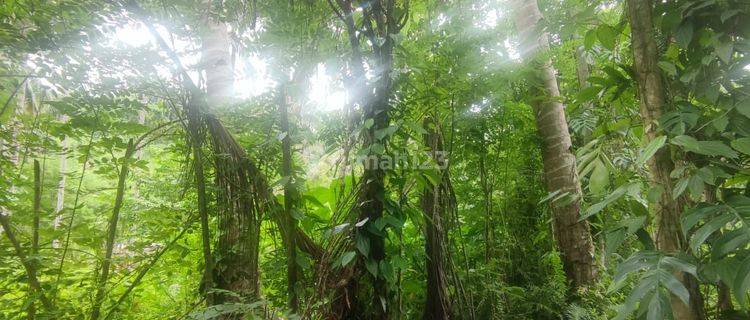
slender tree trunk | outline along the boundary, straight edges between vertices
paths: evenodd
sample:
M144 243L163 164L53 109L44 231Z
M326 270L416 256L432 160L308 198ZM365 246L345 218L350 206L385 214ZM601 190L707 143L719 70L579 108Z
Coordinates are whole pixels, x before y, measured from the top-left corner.
M538 31L538 21L542 18L535 0L515 0L515 21L521 40L521 52L533 66L535 72L530 85L538 99L532 102L538 131L543 140L542 155L547 192L562 192L569 195L551 204L556 241L561 252L565 273L576 289L595 283L597 277L597 273L593 242L588 221L579 221L581 190L576 167L576 160L571 150L571 141L564 110L564 106L560 101L560 95L554 70L550 60L537 57L538 52L549 50L548 35Z
M32 239L31 252L33 256L39 255L39 233L41 209L41 194L42 188L40 163L35 158L34 163L34 188L33 211ZM39 294L31 290L30 291L30 296L31 294L29 305L27 311L28 319L34 319L36 313L35 300L32 295Z
M585 56L585 49L581 46L576 46L575 50L576 72L577 77L580 89L587 89L590 85L588 81L590 73L590 66Z
M100 271L97 283L97 288L91 314L91 320L98 320L102 304L104 299L106 286L108 282L111 263L120 211L122 207L125 189L125 185L128 173L130 159L134 151L133 139L130 139L122 161L117 188L113 211L109 221L107 232L107 237L105 245L105 254Z
M631 30L632 47L634 58L634 66L640 103L640 111L645 131L646 143L653 141L660 133L658 122L665 110L665 91L658 65L659 57L659 52L654 36L652 16L652 2L648 0L627 0ZM651 207L656 223L656 233L655 238L657 248L666 253L674 253L683 250L684 242L680 227L680 218L684 207L681 199L673 200L671 193L673 186L673 181L669 174L675 167L668 148L661 148L647 163L649 170L649 178L651 185L661 188L661 198ZM671 303L675 319L702 319L704 313L702 303L696 303L696 298L702 300L693 279L689 275L682 273L675 274L690 291L691 299L691 306L686 306L677 296L672 296Z
M143 125L145 125L146 117L146 111L144 110L138 110L138 124ZM132 193L134 198L140 198L140 193L139 186L136 182L132 187ZM136 152L135 153L134 158L136 161L140 160L143 156L143 148L138 148Z
M296 253L297 247L295 237L295 232L297 227L297 223L292 213L296 199L296 193L294 181L292 150L291 134L289 122L287 95L286 88L282 86L279 93L279 106L280 128L285 137L282 140L282 169L281 171L283 178L287 179L283 187L284 197L284 216L286 220L287 230L284 231L287 233L286 249L287 253L287 279L288 305L292 312L298 312L299 302L296 291L296 286L298 279L298 270L296 260Z
M423 315L423 319L428 320L450 319L451 303L448 291L448 282L446 261L448 253L445 235L444 220L445 214L450 208L451 204L448 173L446 160L443 156L444 149L441 134L432 121L425 120L424 128L427 132L424 136L425 143L432 153L432 157L440 168L441 181L437 185L425 188L421 198L421 204L425 217L425 253L427 257L426 265L427 283L426 301Z
M494 246L494 242L492 229L494 225L492 217L492 189L488 180L484 156L480 156L479 161L480 180L483 196L485 213L484 230L485 262L489 262L491 258Z
M60 155L59 169L60 175L60 179L58 183L56 199L55 214L55 222L53 225L55 229L61 224L62 218L60 214L64 208L65 200L66 177L67 171L67 153L66 153L70 143L70 140L66 135L61 142L62 146L62 151ZM60 117L60 122L67 122L68 117L64 115Z
M41 172L40 163L36 160L34 160L34 188L33 211L32 241L32 255L37 255L39 252L39 229L40 225L41 205L41 193L42 189L41 182Z
M718 295L717 308L720 315L722 314L731 313L734 309L732 299L731 292L728 286L721 281L717 286Z
M85 176L86 170L91 153L92 146L95 130L92 130L90 133L85 154L81 168L81 173L79 177L70 217L66 227L65 234L62 246L62 252L59 265L57 270L57 274L52 295L53 303L57 296L58 288L63 272L64 267L70 243L71 234L77 211L81 193L81 187ZM62 217L58 216L61 222L62 224Z
M194 179L201 225L202 252L204 260L204 270L202 282L207 304L211 306L214 302L214 296L212 291L214 288L214 263L211 251L211 240L209 220L209 214L207 202L206 182L203 167L202 136L199 131L200 123L199 125L200 117L196 106L188 107L188 128L191 145L194 167Z

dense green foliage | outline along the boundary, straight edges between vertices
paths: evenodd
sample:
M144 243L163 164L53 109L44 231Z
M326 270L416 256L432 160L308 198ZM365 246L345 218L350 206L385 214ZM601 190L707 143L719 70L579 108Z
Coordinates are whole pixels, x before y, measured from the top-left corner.
M750 278L750 4L736 0L646 1L654 19L651 36L658 50L658 78L664 86L663 114L653 122L644 121L628 6L632 1L541 0L539 30L549 34L549 48L535 57L552 61L560 97L538 97L531 54L521 49L513 0L421 1L347 1L147 0L139 1L67 0L3 0L0 4L0 194L0 319L83 319L336 318L341 307L361 318L429 319L428 295L436 249L427 235L437 224L444 291L448 295L450 319L671 319L676 302L702 305L698 319L747 319ZM579 286L566 274L554 224L554 205L571 201L569 192L549 189L544 182L555 177L545 169L536 105L547 98L563 102L581 189L580 219L590 222L597 276L593 283ZM227 272L244 239L226 246L228 212L227 203L247 197L259 216L258 277L242 274L259 285L258 295L205 280ZM211 67L201 60L202 47L212 35L208 20L228 26L235 96L216 105L205 95ZM664 230L656 204L667 200L679 203L681 213L674 234L681 249L664 250L658 239ZM653 183L653 160L665 153L674 165L669 186ZM208 230L201 227L201 193L196 174L206 177ZM360 212L373 203L382 205L382 214L365 216ZM206 271L206 233L216 267ZM298 268L296 285L289 289L289 261ZM378 158L382 172L370 171L366 162ZM368 192L371 180L381 184L381 192ZM235 140L244 156L234 160ZM238 168L217 168L216 163L233 164Z

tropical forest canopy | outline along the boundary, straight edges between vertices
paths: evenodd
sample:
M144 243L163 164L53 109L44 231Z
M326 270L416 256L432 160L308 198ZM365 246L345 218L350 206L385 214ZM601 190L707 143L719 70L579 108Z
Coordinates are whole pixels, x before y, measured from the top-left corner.
M750 273L750 2L738 0L282 0L1 0L0 13L0 319L749 319Z

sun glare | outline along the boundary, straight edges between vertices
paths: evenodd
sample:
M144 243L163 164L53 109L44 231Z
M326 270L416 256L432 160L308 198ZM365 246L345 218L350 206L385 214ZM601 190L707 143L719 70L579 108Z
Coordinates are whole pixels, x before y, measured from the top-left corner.
M108 43L112 46L124 45L131 47L139 47L147 45L152 41L152 37L146 27L140 23L130 23L118 28L117 28L114 34L110 39Z
M316 108L316 109L327 112L341 110L344 106L347 100L346 93L343 89L335 87L333 80L326 72L325 65L321 63L317 66L316 71L312 78L310 79L309 98Z
M246 58L235 61L235 74L234 89L236 97L240 99L246 99L259 96L272 90L278 83L271 78L270 70L273 66L269 65L270 61L257 54L253 54ZM337 81L327 74L325 64L319 63L311 78L308 90L308 98L315 109L325 112L339 111L343 108L347 100L346 92ZM138 22L132 22L118 27L110 35L106 45L113 48L137 48L155 44L154 40L146 26ZM157 32L174 44L174 49L180 56L181 62L190 69L188 72L193 80L198 81L199 73L191 68L200 63L200 51L195 43L181 39L174 39L170 37L165 28L157 25ZM157 65L156 69L158 74L165 79L173 76L167 68ZM372 70L367 69L367 76L372 77Z
M235 72L236 76L234 85L235 93L238 98L245 99L258 96L267 92L276 86L276 82L270 77L268 62L257 55L252 55L242 62L235 63Z

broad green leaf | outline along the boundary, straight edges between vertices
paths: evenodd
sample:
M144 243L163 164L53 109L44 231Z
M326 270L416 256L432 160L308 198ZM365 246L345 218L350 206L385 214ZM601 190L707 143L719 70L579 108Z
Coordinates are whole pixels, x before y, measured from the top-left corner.
M738 269L736 269L736 275L731 283L735 296L737 300L744 309L748 309L748 302L747 295L750 288L750 257L746 257L741 263Z
M582 221L604 209L606 206L615 201L627 193L628 189L632 186L632 183L621 186L616 189L602 201L591 206L586 210L585 214L580 217L578 221Z
M737 158L738 154L729 147L722 142L718 141L700 141L698 153L711 156L723 156L729 158Z
M389 261L385 260L382 260L379 265L379 271L382 277L389 281L390 282L394 282L394 271L392 266Z
M610 50L614 50L617 35L617 31L612 27L608 25L604 24L597 27L596 33L597 37L602 45L606 48Z
M347 251L349 252L344 253L341 258L341 266L344 267L348 265L354 258L356 256L356 252L352 251Z
M666 136L659 136L651 141L643 150L643 151L639 156L636 161L636 165L639 167L643 166L666 142Z
M587 49L591 49L595 43L597 39L597 37L596 30L592 29L592 30L587 31L584 37L584 47Z
M738 112L748 118L750 118L750 99L746 99L737 104L735 108L736 108L737 112Z
M750 137L744 137L746 138L741 138L734 140L730 143L733 148L738 151L747 155L750 155Z
M723 214L711 220L699 228L693 235L690 239L689 243L691 248L696 255L699 253L700 246L707 240L709 236L723 227L728 223L734 220L735 216L728 214Z
M624 241L627 237L626 228L619 228L618 229L605 233L605 253L608 257L611 253L615 252Z
M370 118L369 118L365 120L364 124L364 128L369 129L374 125L374 119Z
M624 320L637 308L637 304L645 302L644 297L658 287L658 279L655 277L646 277L641 280L633 290L632 290L622 306L618 311L617 316L613 319L620 320Z
M663 29L672 31L671 30L678 26L682 19L681 13L678 11L670 11L665 13L665 14L662 18L661 25Z
M730 158L735 158L738 156L736 152L720 141L699 141L692 137L683 135L671 139L673 144L681 146L687 151L710 156L722 156Z
M602 161L598 160L591 175L589 182L589 187L590 191L594 194L599 194L603 193L606 189L609 183L609 172L605 164Z
M720 258L725 256L733 252L739 248L743 248L747 246L750 241L750 236L745 228L739 228L731 231L722 233L712 244L711 252L713 257Z
M709 205L707 206L704 205L688 210L683 217L681 222L683 233L686 236L691 229L698 224L698 222L715 213L724 208L723 206Z
M359 251L362 255L366 257L369 256L370 248L370 242L368 238L360 233L358 233L356 237L356 246Z
M695 176L691 176L689 180L688 187L691 196L695 199L700 199L703 193L704 189L704 183L703 179L699 176L697 175L693 175Z
M699 147L698 140L692 137L684 135L681 135L671 139L671 142L676 145L681 146L686 149L689 150L694 150L698 148Z
M701 180L707 184L714 185L715 185L716 175L715 177L714 172L710 167L706 166L708 167L703 167L698 170L695 175L701 179L699 180Z
M715 45L715 51L718 57L725 63L729 63L731 59L731 57L733 50L733 45L731 42L725 41Z
M675 65L672 62L664 61L663 60L658 62L658 66L668 75L673 77L677 74L677 70Z
M677 271L677 270L697 276L697 267L693 264L689 262L678 257L666 256L661 259L661 263L671 267L672 271Z
M727 204L733 209L740 215L744 217L750 216L750 198L742 195L736 195L731 197L727 200Z
M601 90L601 88L597 86L590 86L586 88L585 88L579 92L577 97L578 101L590 101L595 98L597 97Z
M373 275L373 277L377 277L378 275L378 265L376 261L371 258L369 258L365 260L365 266L369 273Z
M618 289L618 284L624 281L629 274L642 270L647 269L654 265L659 257L657 253L649 251L642 251L631 254L632 255L618 266L613 279L613 282L608 289L607 292L612 293Z
M689 182L689 180L687 177L683 177L676 182L674 187L672 191L672 199L674 200L680 197L687 187Z
M674 35L675 36L675 40L682 48L687 48L693 37L693 23L688 21L680 25L676 31Z

